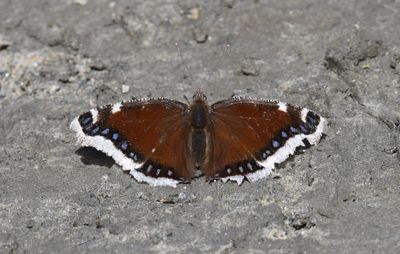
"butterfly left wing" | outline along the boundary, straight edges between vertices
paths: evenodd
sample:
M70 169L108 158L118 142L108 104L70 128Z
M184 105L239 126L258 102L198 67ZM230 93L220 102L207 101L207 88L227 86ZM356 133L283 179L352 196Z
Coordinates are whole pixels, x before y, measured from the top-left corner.
M71 128L76 131L78 140L83 146L90 146L104 152L115 160L125 170L129 170L131 175L140 182L146 182L152 185L165 185L176 186L177 182L190 180L193 174L192 169L187 167L185 139L187 139L185 114L187 109L187 105L176 101L165 99L144 99L115 104L93 109L74 119L71 124Z
M322 134L326 120L319 115L305 108L299 108L282 102L258 99L235 98L215 103L211 107L211 122L210 129L212 144L210 164L204 173L210 179L234 180L240 184L246 176L251 182L265 177L271 172L275 165L284 161L295 152L296 148L307 144L314 145L318 143Z

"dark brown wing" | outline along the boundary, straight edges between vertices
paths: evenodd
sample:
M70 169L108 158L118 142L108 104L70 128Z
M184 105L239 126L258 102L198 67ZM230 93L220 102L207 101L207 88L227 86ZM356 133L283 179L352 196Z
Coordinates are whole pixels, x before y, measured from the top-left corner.
M275 101L234 98L229 100L219 102L212 105L210 133L212 137L212 147L210 165L204 172L208 178L218 178L234 180L241 184L245 176L252 181L262 178L269 174L274 167L276 163L280 163L287 159L289 155L294 153L297 147L318 143L323 130L325 119L303 107L303 109L284 103Z
M190 179L193 174L192 169L187 167L186 158L186 141L188 137L187 118L187 105L176 101L164 99L149 99L147 100L135 100L128 102L115 104L92 110L82 115L71 123L71 127L77 132L79 141L84 145L91 146L112 156L118 164L122 166L124 170L128 170L139 181L144 181L153 185L171 185L175 186L178 181Z

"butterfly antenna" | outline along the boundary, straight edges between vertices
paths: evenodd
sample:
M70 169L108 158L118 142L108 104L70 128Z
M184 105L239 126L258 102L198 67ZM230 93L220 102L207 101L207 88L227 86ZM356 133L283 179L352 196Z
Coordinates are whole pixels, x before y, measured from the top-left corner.
M187 96L185 95L183 95L184 98L189 105L191 103Z
M179 42L175 42L175 45L177 49L179 55L180 61L181 59L181 64L184 65L185 70L184 75L184 79L188 77L190 81L190 83L193 83L193 78L190 72L189 71L188 67L186 63L183 58L182 51L181 53L180 47L178 43Z

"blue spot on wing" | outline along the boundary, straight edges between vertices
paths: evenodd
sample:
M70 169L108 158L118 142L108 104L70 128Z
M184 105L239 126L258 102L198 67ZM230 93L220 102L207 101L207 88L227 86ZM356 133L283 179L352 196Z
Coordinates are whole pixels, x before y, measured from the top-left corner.
M110 129L109 128L105 128L101 133L103 135L107 135L109 133Z
M97 125L91 132L92 135L95 135L100 129Z
M117 133L113 133L112 138L112 140L117 141L119 136L119 134Z
M274 140L272 141L272 145L274 148L278 148L280 145L278 141Z
M121 148L122 150L126 150L128 148L128 144L125 140L123 143L122 141Z

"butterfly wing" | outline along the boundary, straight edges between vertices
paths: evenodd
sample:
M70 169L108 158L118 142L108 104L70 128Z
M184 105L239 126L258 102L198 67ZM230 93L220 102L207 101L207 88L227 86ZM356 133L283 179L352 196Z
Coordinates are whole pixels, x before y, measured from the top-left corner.
M210 132L212 136L212 148L210 164L204 173L210 179L234 180L240 184L246 176L251 182L268 176L277 163L281 163L294 153L297 147L318 144L326 122L324 118L305 108L300 108L281 102L267 100L239 98L234 98L216 103L211 106L211 121Z
M76 131L79 142L84 146L90 146L104 152L115 160L125 170L129 170L131 175L140 182L146 182L152 185L169 185L174 186L180 181L189 180L193 174L193 170L187 167L186 157L187 123L186 119L187 105L176 101L164 99L146 99L126 102L93 109L74 119L70 127Z

